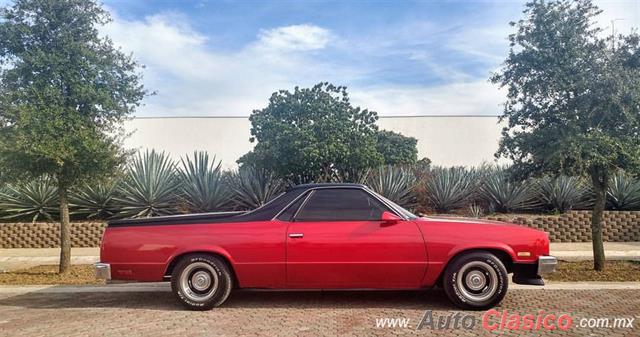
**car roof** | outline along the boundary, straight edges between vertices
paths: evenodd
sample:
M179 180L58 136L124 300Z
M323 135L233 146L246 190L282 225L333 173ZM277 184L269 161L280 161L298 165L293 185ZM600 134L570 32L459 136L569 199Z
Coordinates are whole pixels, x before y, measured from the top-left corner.
M361 188L365 189L368 188L366 185L354 183L311 183L309 184L302 184L291 187L288 191L301 190L305 190L317 188L339 188L343 187L354 188Z

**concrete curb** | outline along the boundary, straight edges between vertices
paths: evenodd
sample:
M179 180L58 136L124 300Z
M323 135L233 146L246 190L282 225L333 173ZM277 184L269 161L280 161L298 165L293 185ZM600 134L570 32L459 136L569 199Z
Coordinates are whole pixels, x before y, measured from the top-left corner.
M627 290L640 290L640 282L547 282L544 286L521 285L510 283L509 286L510 289L520 289L518 290L527 289L562 290L614 290L618 289Z
M25 286L3 285L0 286L0 293L16 293L21 294L37 292L38 293L91 293L114 292L169 292L171 291L169 283L132 283L120 284L98 285L86 285L82 286L66 285L23 285Z
M592 251L553 251L549 254L556 257L560 260L572 261L576 261L593 260L593 255ZM607 261L620 260L640 260L640 250L632 250L630 251L605 251L605 256Z
M39 293L45 294L56 293L60 294L87 293L140 292L171 292L169 282L160 282L158 283L135 283L100 285L73 286L59 285L28 285L22 286L4 285L0 286L0 294L16 294ZM539 286L519 285L510 283L509 288L512 290L640 290L640 282L550 282L543 286ZM272 290L241 290L244 291L274 291Z

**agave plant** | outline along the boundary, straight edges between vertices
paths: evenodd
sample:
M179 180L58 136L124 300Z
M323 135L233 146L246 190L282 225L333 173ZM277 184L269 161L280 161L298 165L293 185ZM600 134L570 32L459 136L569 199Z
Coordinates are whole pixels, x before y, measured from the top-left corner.
M232 203L236 209L247 210L258 208L277 196L285 190L287 183L272 172L264 169L248 166L250 167L242 167L236 172L231 173L228 178L228 185L233 194Z
M207 152L194 152L193 158L185 157L181 159L182 168L179 172L181 187L181 193L180 197L185 205L188 211L201 213L205 212L218 211L225 208L229 203L231 194L223 179L221 167L221 162L216 163L215 156L211 161Z
M481 206L476 203L472 203L474 204L469 205L468 210L469 215L474 218L480 218L484 216L484 210Z
M87 219L105 219L113 217L117 211L114 198L116 193L117 181L112 180L100 182L96 184L86 184L79 188L74 190L70 194L70 213Z
M476 177L473 171L468 170L462 167L454 167L448 168L434 167L426 181L425 186L428 201L437 212L447 212L465 207L474 196L476 189Z
M118 188L118 196L113 198L120 212L115 217L149 217L176 213L177 197L177 192L180 186L174 163L163 151L159 153L152 150L136 156L127 169L125 176Z
M52 221L57 217L59 213L57 189L51 178L43 177L26 183L10 184L6 186L0 192L0 208L3 212L1 218L13 220L27 218L34 222L41 219Z
M483 180L480 186L480 194L483 199L491 205L492 209L499 212L509 212L525 210L535 208L539 204L535 197L535 194L529 181L517 182L509 178L508 173L502 169L495 169L493 172L483 175Z
M607 205L609 209L620 210L633 210L640 209L640 180L634 178L624 173L620 172L612 177L609 186L607 194Z
M414 190L416 185L416 177L411 170L400 166L384 166L372 171L366 181L369 187L376 192L401 206L408 208L412 208L416 203Z
M557 177L544 177L536 181L537 196L541 203L545 208L563 213L572 209L589 207L590 203L590 187L580 177L571 177L562 175Z

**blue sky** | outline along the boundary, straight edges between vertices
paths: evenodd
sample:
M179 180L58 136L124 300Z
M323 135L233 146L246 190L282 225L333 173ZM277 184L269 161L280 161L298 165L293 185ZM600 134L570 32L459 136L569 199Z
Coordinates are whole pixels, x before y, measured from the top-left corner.
M157 95L147 98L137 116L248 116L253 109L263 108L272 92L325 81L348 86L354 104L377 111L381 115L498 115L505 94L486 80L491 72L498 68L508 50L507 35L512 31L507 22L521 18L522 1L198 1L106 0L105 4L115 20L102 31L145 65L145 83L149 89L157 91ZM598 24L610 30L610 20L616 19L616 31L627 32L640 24L640 1L597 1L604 12Z

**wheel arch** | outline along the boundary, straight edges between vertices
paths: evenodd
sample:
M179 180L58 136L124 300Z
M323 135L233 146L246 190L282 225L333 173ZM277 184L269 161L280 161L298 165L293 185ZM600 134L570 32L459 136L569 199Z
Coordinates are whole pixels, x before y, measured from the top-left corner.
M443 265L443 267L438 276L436 283L437 285L442 286L443 277L446 269L454 260L463 255L475 252L487 252L492 254L496 256L504 265L508 273L512 273L513 269L514 260L512 251L503 247L469 247L471 248L460 249L451 254L448 259Z
M164 280L169 280L173 271L180 260L187 256L197 254L209 255L218 258L225 263L231 274L234 288L235 287L239 286L239 282L232 260L228 255L216 250L212 249L194 249L196 250L184 251L179 253L173 256L169 261L165 270L164 275Z

